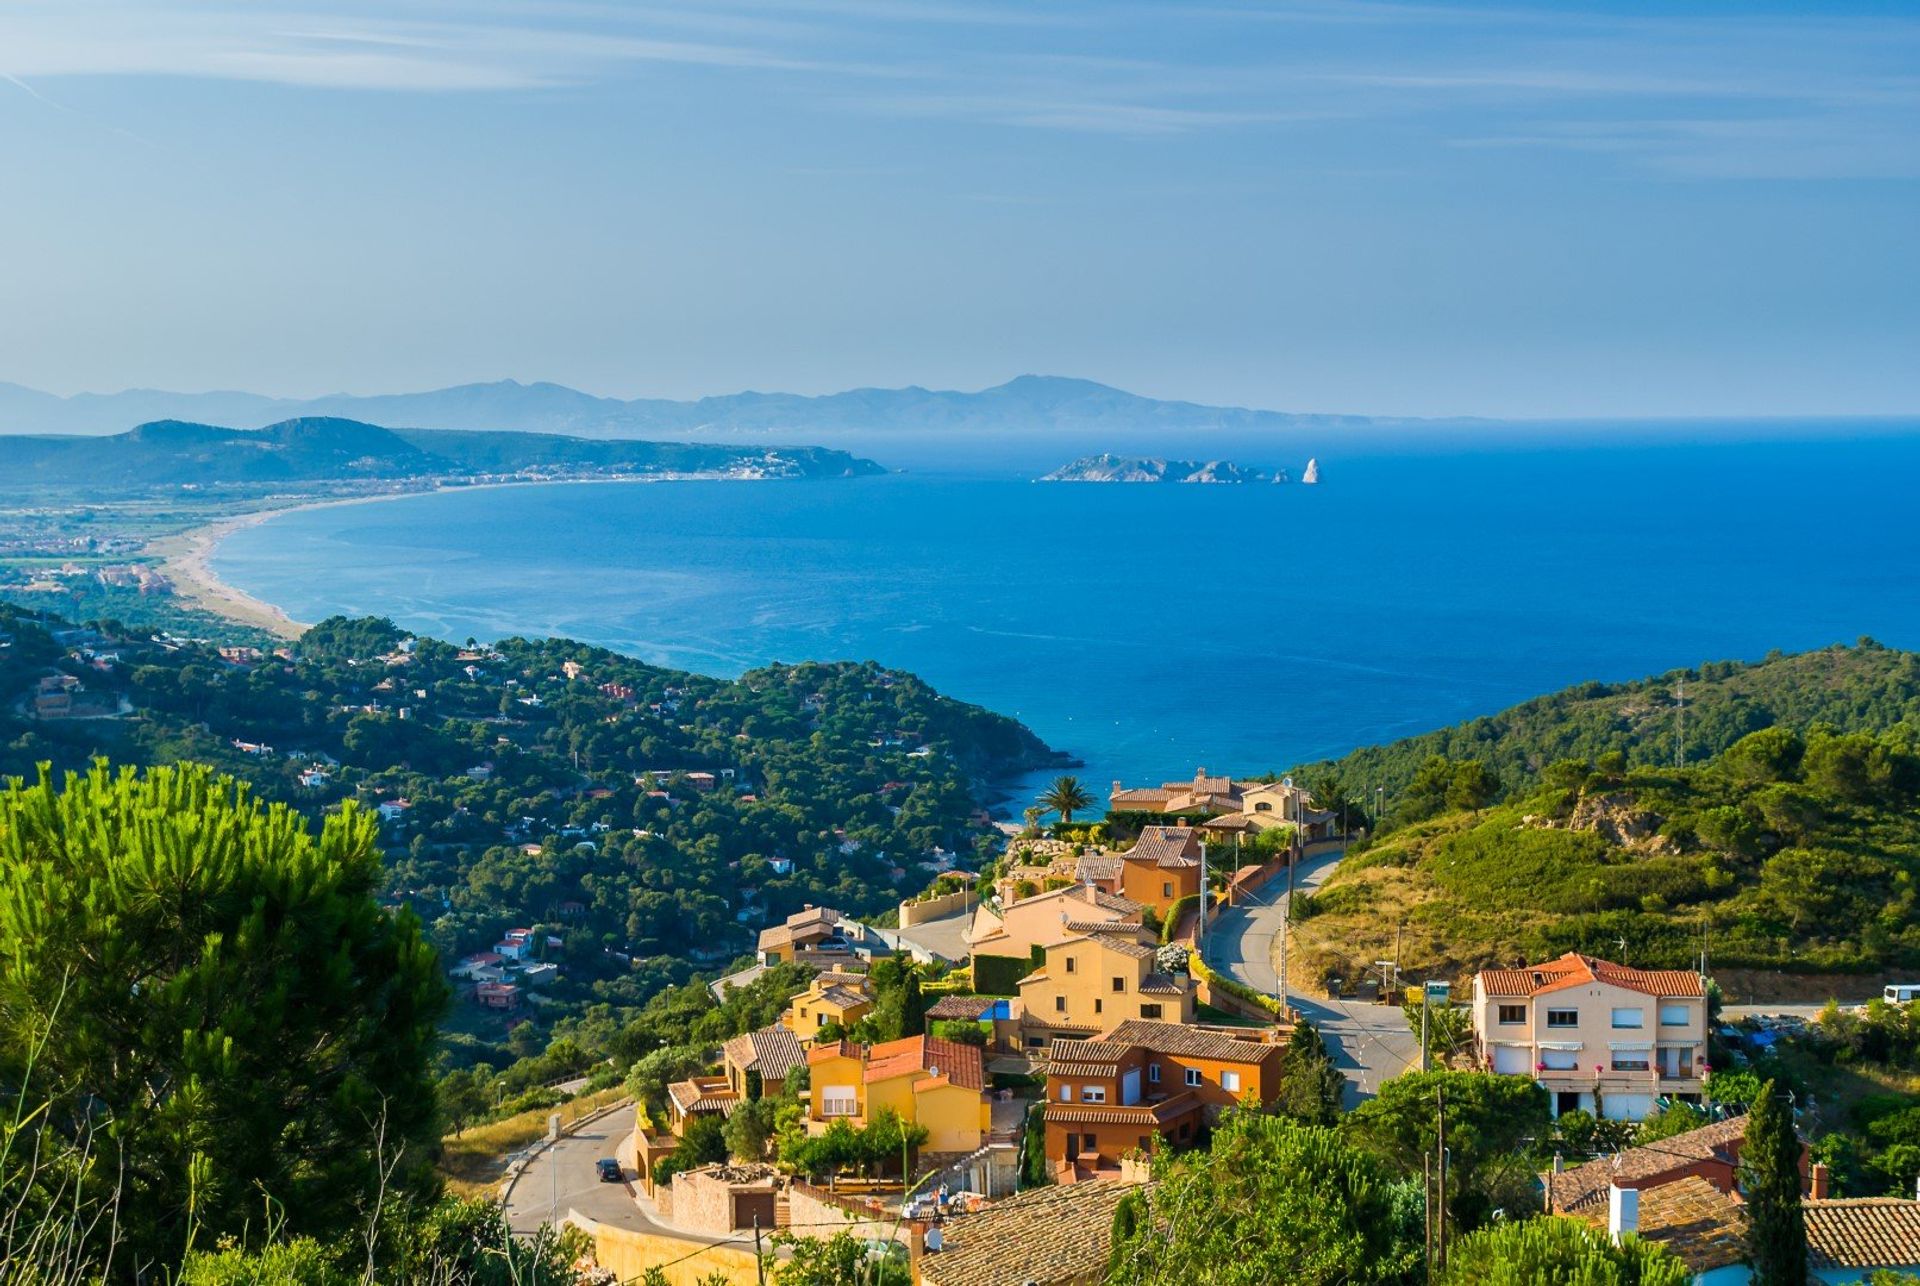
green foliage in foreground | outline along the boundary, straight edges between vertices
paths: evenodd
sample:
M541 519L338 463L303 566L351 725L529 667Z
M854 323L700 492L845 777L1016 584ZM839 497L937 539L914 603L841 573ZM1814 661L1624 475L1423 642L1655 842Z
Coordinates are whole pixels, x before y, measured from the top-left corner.
M1683 1261L1658 1244L1631 1238L1622 1246L1615 1246L1604 1232L1581 1221L1563 1217L1544 1217L1518 1222L1502 1222L1468 1235L1451 1244L1446 1269L1436 1277L1440 1286L1686 1286L1691 1277Z
M1450 1221L1459 1229L1476 1229L1500 1209L1510 1216L1538 1208L1533 1154L1549 1132L1548 1093L1530 1078L1440 1070L1407 1073L1383 1083L1377 1095L1347 1116L1347 1127L1356 1138L1404 1174L1420 1174L1424 1157L1436 1155L1444 1111L1445 1142L1452 1159L1448 1204Z
M4 1199L49 1217L61 1206L111 1215L92 1227L85 1251L98 1254L110 1236L126 1269L177 1263L188 1246L259 1231L263 1209L280 1212L287 1235L338 1236L379 1191L398 1199L430 1191L438 1121L427 1065L448 994L433 954L410 913L388 914L374 898L381 877L372 821L350 808L328 819L316 838L292 812L262 807L234 784L198 767L114 773L101 766L58 787L47 779L0 793L0 1083L6 1120Z
M1421 1214L1418 1190L1396 1181L1393 1170L1330 1129L1302 1125L1280 1118L1235 1111L1214 1132L1210 1151L1188 1153L1166 1162L1132 1234L1113 1248L1107 1286L1146 1286L1204 1281L1219 1286L1262 1286L1279 1281L1301 1286L1394 1284L1412 1281L1421 1257Z
M1752 1106L1740 1158L1740 1179L1749 1214L1747 1248L1756 1280L1770 1286L1803 1286L1808 1280L1808 1247L1801 1192L1801 1147L1790 1102L1770 1081Z

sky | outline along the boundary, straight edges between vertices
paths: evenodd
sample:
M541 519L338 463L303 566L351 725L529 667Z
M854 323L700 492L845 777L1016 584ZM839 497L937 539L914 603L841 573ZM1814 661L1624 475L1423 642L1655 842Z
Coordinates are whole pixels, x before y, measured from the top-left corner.
M1206 0L712 0L703 4L417 0L0 0L0 378L53 391L236 388L290 396L401 391L513 376L632 397L907 384L975 389L1030 371L1093 378L1151 395L1311 412L1532 417L1844 415L1920 413L1920 6L1852 3L1423 4Z

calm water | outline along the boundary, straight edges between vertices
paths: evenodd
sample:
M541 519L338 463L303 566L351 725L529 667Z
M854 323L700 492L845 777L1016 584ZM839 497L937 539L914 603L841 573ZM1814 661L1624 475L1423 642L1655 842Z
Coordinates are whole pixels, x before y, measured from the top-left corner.
M1854 441L1660 444L1323 455L1321 487L1045 486L1003 479L908 475L849 482L551 486L439 495L297 513L234 535L215 560L221 576L309 621L334 612L385 614L418 631L454 639L554 633L586 639L665 664L728 676L769 660L872 658L922 674L946 692L1022 718L1049 742L1085 758L1091 783L1273 768L1460 720L1581 679L1626 679L1687 664L1874 636L1892 645L1920 646L1920 526L1913 522L1920 436Z

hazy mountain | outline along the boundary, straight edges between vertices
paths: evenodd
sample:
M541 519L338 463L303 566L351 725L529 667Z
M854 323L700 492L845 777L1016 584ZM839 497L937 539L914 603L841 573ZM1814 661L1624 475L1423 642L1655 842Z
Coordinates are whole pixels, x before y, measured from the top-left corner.
M1362 417L1311 416L1147 398L1087 380L1029 375L978 392L867 388L820 396L747 392L688 401L600 398L557 384L502 381L414 393L370 396L339 394L304 400L272 398L244 392L175 393L148 389L62 397L0 382L0 433L115 433L150 420L177 420L254 428L302 417L332 417L433 429L516 430L598 437L669 436L696 439L816 439L852 435L987 435L1049 431L1079 435L1210 432L1264 432L1298 427L1365 424Z
M594 440L545 433L394 429L338 417L301 417L252 430L165 419L111 435L0 435L0 475L27 485L115 488L190 484L303 482L512 474L533 469L548 475L726 472L781 477L858 476L883 472L880 466L847 453L815 447L738 446L643 441L634 439Z

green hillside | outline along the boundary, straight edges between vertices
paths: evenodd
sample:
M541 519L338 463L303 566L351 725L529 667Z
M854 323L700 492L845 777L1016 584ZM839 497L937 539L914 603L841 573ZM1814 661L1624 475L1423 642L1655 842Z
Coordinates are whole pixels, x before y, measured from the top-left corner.
M1686 966L1706 947L1714 968L1867 974L1920 969L1920 922L1915 915L1915 878L1920 875L1920 762L1914 723L1879 732L1814 731L1804 737L1784 726L1751 733L1712 760L1684 769L1627 765L1624 752L1555 761L1538 774L1538 784L1488 808L1446 809L1353 849L1320 892L1300 904L1302 956L1310 973L1355 978L1366 963L1393 955L1396 933L1408 972L1460 975L1482 966L1581 950L1640 966ZM1861 648L1832 652L1843 687L1879 695L1858 705L1859 723L1878 723L1902 698L1879 682L1862 685L1863 668L1905 655ZM1788 708L1811 708L1802 684Z
M1437 755L1458 761L1480 760L1496 777L1498 794L1529 789L1549 764L1565 758L1595 758L1618 751L1630 766L1700 762L1718 754L1754 730L1779 725L1803 730L1822 722L1847 730L1883 730L1905 721L1920 723L1920 654L1891 649L1864 638L1856 644L1794 654L1772 653L1759 662L1719 661L1627 683L1585 683L1527 701L1499 713L1295 769L1305 779L1334 787L1316 794L1348 793L1358 802L1375 787L1384 787L1390 820L1424 764Z

